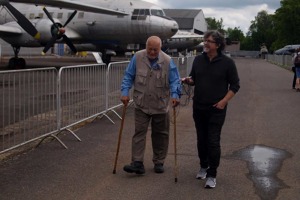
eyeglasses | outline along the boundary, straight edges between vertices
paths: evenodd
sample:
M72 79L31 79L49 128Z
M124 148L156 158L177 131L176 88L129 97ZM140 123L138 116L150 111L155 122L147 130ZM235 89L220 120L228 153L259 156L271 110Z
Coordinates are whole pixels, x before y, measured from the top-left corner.
M210 40L205 40L202 42L207 43L216 43L216 41Z

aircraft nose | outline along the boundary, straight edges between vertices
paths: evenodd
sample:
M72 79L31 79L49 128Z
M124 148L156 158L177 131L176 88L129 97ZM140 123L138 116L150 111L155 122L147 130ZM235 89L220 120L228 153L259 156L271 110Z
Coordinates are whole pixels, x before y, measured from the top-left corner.
M164 20L164 25L166 30L169 29L167 30L171 32L169 33L173 35L169 36L171 37L177 33L179 29L179 25L178 24L173 18L166 16L162 17L166 20Z
M173 21L173 27L171 28L171 32L175 34L176 34L179 29L179 27L178 23L174 20Z
M179 26L177 22L171 18L169 17L164 17L162 18L163 22L163 26L162 28L164 37L167 38L169 38L176 34L179 28Z
M147 25L149 29L150 33L149 32L145 35L150 35L150 34L159 36L162 40L170 38L176 34L179 28L179 26L177 22L173 19L169 17L165 16L157 16L153 15L152 17L151 15L150 25Z

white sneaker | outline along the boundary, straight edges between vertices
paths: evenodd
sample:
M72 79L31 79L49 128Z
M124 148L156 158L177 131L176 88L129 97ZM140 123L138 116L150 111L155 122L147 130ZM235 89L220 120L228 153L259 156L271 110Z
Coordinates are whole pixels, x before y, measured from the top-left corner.
M216 178L210 177L208 177L206 183L205 184L205 188L215 188L216 186Z
M206 178L207 170L209 168L201 168L197 174L196 177L196 179L205 179Z

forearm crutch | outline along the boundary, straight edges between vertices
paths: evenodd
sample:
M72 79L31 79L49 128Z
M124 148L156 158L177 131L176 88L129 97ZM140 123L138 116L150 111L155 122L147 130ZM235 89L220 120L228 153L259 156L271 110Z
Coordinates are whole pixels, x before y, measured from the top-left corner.
M122 134L123 129L123 125L125 120L126 107L128 106L124 105L123 106L122 117L121 122L121 126L120 126L118 139L117 150L116 152L114 165L113 174L116 174L116 169L118 157L120 146Z
M178 172L177 163L177 145L176 130L176 111L175 107L173 107L173 111L174 127L174 159L175 157L174 161L175 160L174 164L174 168L175 182L177 182L177 176Z

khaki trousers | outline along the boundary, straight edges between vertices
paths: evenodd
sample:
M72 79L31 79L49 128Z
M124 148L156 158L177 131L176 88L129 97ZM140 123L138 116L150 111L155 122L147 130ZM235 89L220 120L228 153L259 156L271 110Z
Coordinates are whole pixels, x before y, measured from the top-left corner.
M146 136L150 120L151 122L151 131L152 129L151 137L152 141L153 157L152 159L154 164L162 163L163 164L166 157L168 151L169 139L169 124L170 126L169 117L169 113L159 114L154 114L150 115L145 113L139 109L135 107L135 132L132 139L132 161L139 161L144 162L144 155L146 144Z

